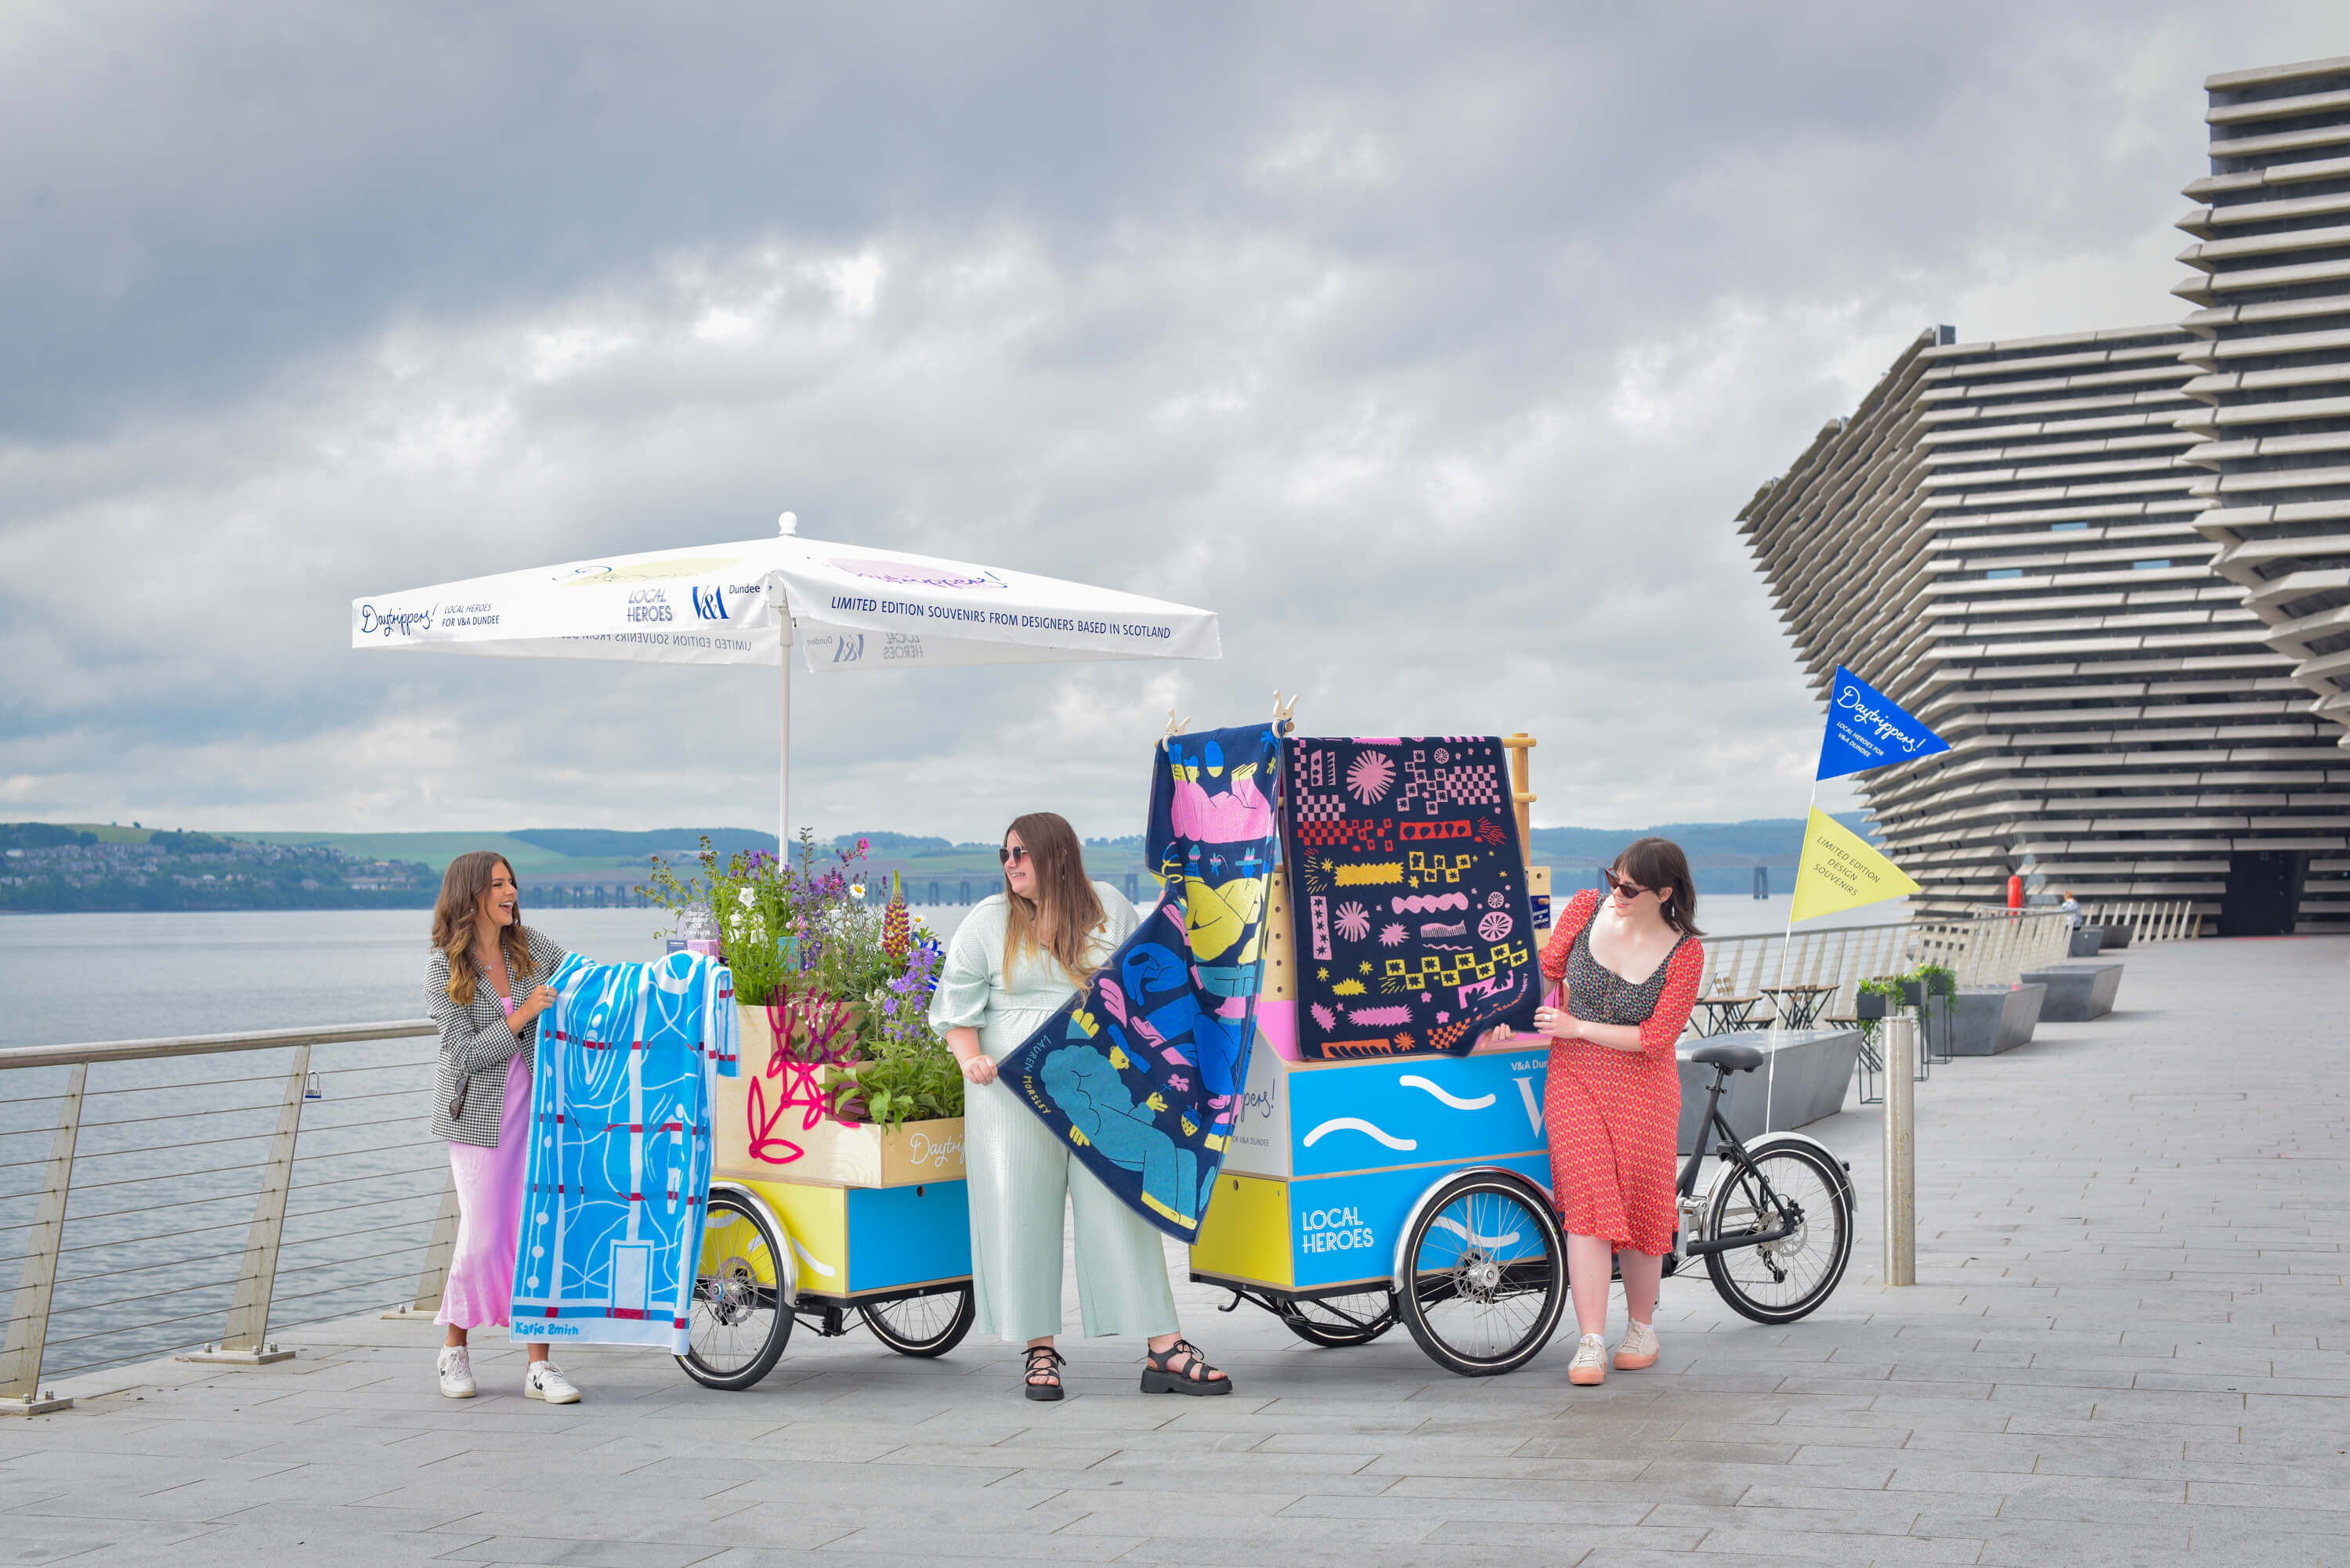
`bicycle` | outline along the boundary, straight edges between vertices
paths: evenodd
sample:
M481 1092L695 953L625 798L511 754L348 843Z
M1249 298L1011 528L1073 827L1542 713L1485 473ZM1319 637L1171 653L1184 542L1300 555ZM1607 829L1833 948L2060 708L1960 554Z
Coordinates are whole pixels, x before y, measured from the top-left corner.
M1765 1053L1752 1045L1726 1043L1699 1048L1690 1059L1716 1069L1693 1147L1678 1175L1676 1192L1681 1223L1663 1272L1672 1275L1685 1260L1702 1257L1715 1291L1732 1310L1753 1321L1773 1324L1794 1322L1816 1310L1840 1282L1849 1261L1854 1237L1854 1197L1848 1165L1812 1137L1791 1132L1765 1133L1751 1146L1739 1137L1719 1108L1730 1074L1753 1071L1766 1061ZM1721 1163L1702 1200L1695 1194L1711 1133Z

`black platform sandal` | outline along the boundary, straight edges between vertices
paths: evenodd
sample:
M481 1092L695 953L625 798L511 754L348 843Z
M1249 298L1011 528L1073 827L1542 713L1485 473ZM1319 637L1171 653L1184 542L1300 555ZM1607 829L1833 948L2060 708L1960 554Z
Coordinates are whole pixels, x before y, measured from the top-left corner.
M1058 1401L1064 1398L1065 1391L1058 1378L1059 1369L1066 1364L1056 1350L1048 1346L1034 1346L1026 1350L1026 1370L1024 1374L1024 1393L1027 1399L1044 1402ZM1053 1378L1052 1382L1038 1382L1039 1377Z
M1187 1340L1180 1339L1163 1352L1147 1352L1145 1367L1141 1374L1140 1387L1143 1393L1170 1393L1200 1397L1225 1395L1232 1391L1230 1376L1208 1365L1202 1353ZM1186 1355L1191 1359L1180 1373L1172 1365L1176 1357Z

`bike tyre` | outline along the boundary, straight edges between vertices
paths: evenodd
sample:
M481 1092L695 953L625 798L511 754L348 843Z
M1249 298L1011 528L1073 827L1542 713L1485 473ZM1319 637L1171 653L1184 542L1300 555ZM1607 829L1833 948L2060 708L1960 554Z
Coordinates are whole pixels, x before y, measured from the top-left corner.
M790 1303L782 1299L778 1284L784 1264L783 1242L754 1207L723 1192L711 1196L705 1219L702 1264L708 1265L715 1247L723 1252L726 1242L713 1239L713 1231L723 1236L739 1223L747 1223L777 1277L777 1282L758 1282L754 1262L748 1288L757 1307L772 1313L765 1338L756 1345L723 1358L707 1352L703 1345L690 1343L689 1353L674 1357L690 1377L705 1387L731 1392L752 1388L773 1369L787 1345L795 1319ZM707 1296L717 1276L697 1272L689 1334L701 1331Z
M1398 1314L1425 1354L1440 1367L1462 1376L1495 1376L1517 1369L1537 1355L1552 1337L1568 1300L1565 1239L1546 1198L1526 1181L1491 1172L1471 1170L1440 1183L1432 1198L1423 1204L1403 1247L1405 1287L1397 1293ZM1482 1355L1452 1342L1430 1311L1459 1292L1448 1292L1439 1280L1422 1278L1421 1262L1432 1232L1457 1202L1480 1196L1515 1207L1540 1232L1544 1251L1539 1258L1513 1261L1513 1267L1523 1267L1542 1293L1524 1329L1510 1345L1497 1352ZM1474 1206L1465 1211L1476 1221Z
M1299 1338L1318 1346L1338 1348L1371 1344L1395 1327L1399 1317L1394 1293L1363 1292L1363 1295L1384 1294L1385 1308L1361 1328L1310 1317L1305 1310L1318 1303L1311 1302L1285 1302L1277 1314L1279 1321ZM1349 1296L1336 1299L1350 1302L1359 1298Z
M943 1355L960 1345L975 1320L975 1298L972 1282L966 1282L950 1291L940 1291L925 1296L903 1297L878 1303L858 1304L858 1314L877 1340L898 1354L929 1359ZM925 1338L918 1333L905 1332L898 1323L891 1321L892 1311L920 1301L930 1301L951 1293L958 1297L956 1307L945 1327Z
M1828 1195L1826 1215L1805 1214L1806 1247L1819 1244L1821 1221L1826 1220L1828 1265L1809 1289L1792 1302L1767 1302L1753 1296L1731 1271L1732 1256L1758 1250L1743 1248L1705 1254L1704 1262L1717 1293L1734 1311L1752 1321L1772 1324L1793 1323L1814 1312L1838 1286L1849 1262L1855 1231L1854 1201L1849 1178L1835 1159L1807 1141L1767 1137L1746 1148L1747 1165L1770 1178L1772 1166L1790 1161L1813 1177ZM1709 1205L1705 1236L1713 1240L1724 1232L1724 1219L1739 1192L1734 1159L1715 1181ZM1790 1185L1773 1180L1773 1188L1787 1191Z

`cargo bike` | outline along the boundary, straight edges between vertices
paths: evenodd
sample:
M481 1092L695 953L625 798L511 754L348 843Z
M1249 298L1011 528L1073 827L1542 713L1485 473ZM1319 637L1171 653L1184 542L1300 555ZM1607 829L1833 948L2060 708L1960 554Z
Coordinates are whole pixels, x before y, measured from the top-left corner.
M945 1355L967 1335L974 1316L960 1117L910 1122L891 1129L836 1119L821 1110L823 1069L788 1062L777 1075L753 1072L747 1056L742 1079L721 1079L713 1107L716 1152L683 1370L703 1386L735 1392L754 1386L775 1367L796 1326L830 1337L862 1327L890 1350L918 1358ZM747 1040L766 1029L764 1017L746 1008L742 1024Z
M1491 1376L1520 1367L1544 1349L1568 1303L1568 1277L1541 1122L1547 1052L1524 1037L1464 1056L1305 1064L1268 1054L1251 1063L1248 1106L1192 1253L1191 1280L1220 1286L1274 1313L1299 1338L1324 1347L1369 1344L1401 1322L1431 1361L1461 1376ZM1789 1132L1741 1140L1719 1108L1729 1075L1754 1070L1764 1054L1752 1044L1716 1041L1688 1057L1713 1073L1695 1145L1678 1173L1679 1230L1666 1275L1700 1259L1723 1302L1754 1322L1790 1323L1818 1308L1841 1281L1854 1243L1853 1192L1845 1164L1813 1138Z
M1281 1049L1277 1029L1262 1032L1250 1059L1241 1115L1191 1256L1191 1279L1232 1291L1227 1312L1246 1300L1271 1312L1303 1341L1331 1348L1372 1343L1401 1322L1432 1361L1462 1376L1514 1371L1544 1350L1568 1304L1568 1278L1543 1123L1547 1044L1529 1035L1461 1054L1308 1062ZM1679 1228L1666 1274L1701 1258L1715 1289L1732 1309L1759 1323L1790 1323L1818 1308L1842 1280L1854 1241L1853 1193L1846 1165L1812 1137L1783 1132L1742 1140L1720 1108L1729 1076L1762 1066L1765 1054L1752 1044L1716 1040L1684 1057L1713 1073L1677 1184ZM1275 892L1263 1016L1277 1018L1288 965L1286 901ZM1548 868L1534 867L1528 879L1544 909L1550 891Z

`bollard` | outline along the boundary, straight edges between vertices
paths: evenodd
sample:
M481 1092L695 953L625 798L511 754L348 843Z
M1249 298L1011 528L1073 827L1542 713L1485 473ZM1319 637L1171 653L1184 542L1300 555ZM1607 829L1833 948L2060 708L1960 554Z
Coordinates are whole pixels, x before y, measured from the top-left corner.
M1908 1287L1916 1283L1915 1147L1914 1109L1918 1046L1916 1016L1905 1011L1886 1018L1881 1028L1885 1044L1883 1108L1884 1150L1884 1283Z

